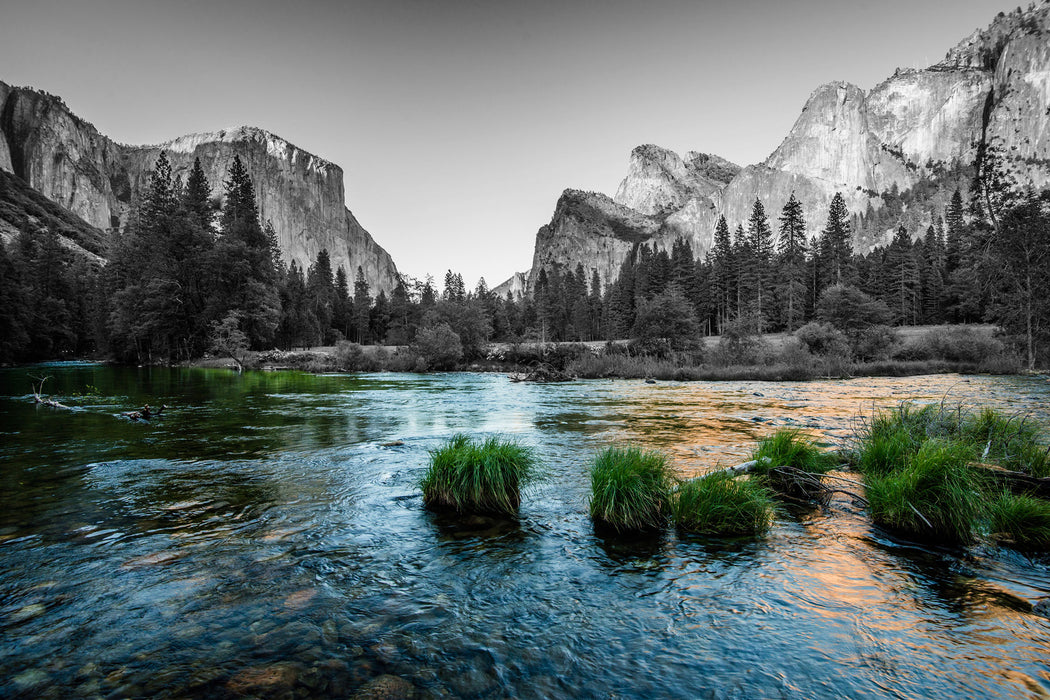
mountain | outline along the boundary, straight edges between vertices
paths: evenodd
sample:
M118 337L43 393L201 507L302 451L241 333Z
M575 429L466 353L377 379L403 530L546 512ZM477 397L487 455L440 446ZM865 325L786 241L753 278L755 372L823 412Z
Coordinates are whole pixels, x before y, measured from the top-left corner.
M40 91L0 84L0 169L6 170L94 227L111 231L125 222L134 192L145 184L161 150L167 151L175 175L185 178L197 157L207 174L216 200L221 198L227 170L235 154L244 162L255 185L261 220L273 222L285 262L296 261L305 270L323 247L328 249L334 269L343 265L352 283L359 265L373 291L394 289L398 272L388 253L378 245L345 205L342 169L262 129L248 127L184 136L155 146L129 146L116 143L70 111L60 98Z
M944 60L925 69L901 69L868 92L847 82L832 82L815 89L786 138L764 162L740 168L719 157L689 152L683 157L652 144L632 150L627 173L612 201L600 194L587 194L591 216L577 215L584 202L576 190L565 190L549 223L538 230L530 278L535 280L540 267L558 264L571 269L581 262L586 270L598 269L603 282L614 278L634 240L668 250L678 235L689 240L695 256L703 256L711 247L715 221L723 214L732 228L746 222L757 197L773 222L792 192L802 202L810 236L823 228L832 196L841 191L852 214L880 221L884 229L856 236L855 244L861 251L885 242L897 225L875 216L886 204L886 196L929 190L931 182L952 189L960 183L959 173L974 162L979 146L997 146L1017 179L1044 188L1050 180L1050 0L1042 0L1028 9L999 14L988 28L975 32L949 51ZM913 209L896 216L918 232L939 215L944 195L908 197Z

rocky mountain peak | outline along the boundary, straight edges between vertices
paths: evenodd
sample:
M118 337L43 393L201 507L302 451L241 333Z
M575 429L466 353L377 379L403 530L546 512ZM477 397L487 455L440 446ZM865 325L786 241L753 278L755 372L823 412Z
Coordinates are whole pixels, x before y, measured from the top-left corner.
M633 149L630 155L628 173L620 185L614 198L616 202L647 215L666 215L683 207L692 199L710 200L739 170L739 166L719 157L697 152L688 152L684 158L674 152L652 144L646 144Z
M372 238L345 205L343 169L263 129L250 126L186 135L154 146L130 146L118 144L72 113L60 98L38 91L0 84L0 167L16 174L41 193L99 229L113 230L125 221L134 192L144 187L161 151L167 152L174 174L185 178L198 157L209 180L215 200L222 197L228 170L235 156L241 158L254 182L261 220L273 223L284 259L307 269L322 249L327 249L334 269L342 265L350 280L355 280L358 268L374 292L393 290L399 273L389 255Z
M968 37L947 52L945 59L930 68L938 69L973 68L985 70L994 70L999 61L1006 46L1009 42L1021 36L1040 36L1050 32L1050 0L1040 0L1025 9L1018 8L1008 13L1000 12L987 28L976 30Z

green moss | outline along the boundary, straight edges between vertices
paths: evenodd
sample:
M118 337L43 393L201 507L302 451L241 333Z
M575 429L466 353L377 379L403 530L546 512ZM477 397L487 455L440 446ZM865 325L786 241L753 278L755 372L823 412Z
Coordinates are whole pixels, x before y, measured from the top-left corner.
M428 469L420 482L425 504L433 508L447 508L462 513L498 513L512 515L516 513L520 504L520 488L537 477L537 462L531 449L508 440L492 437L480 442L461 434L453 437L443 446L431 452Z
M589 512L596 524L610 527L617 531L636 531L657 529L665 524L670 511L670 494L675 478L666 455L632 446L614 447L603 449L595 458L591 468L591 494Z
M727 475L720 474L684 482L678 489L672 505L672 511L675 524L680 530L699 534L722 535L756 535L766 532L772 520L773 512L772 493L756 479L734 479Z

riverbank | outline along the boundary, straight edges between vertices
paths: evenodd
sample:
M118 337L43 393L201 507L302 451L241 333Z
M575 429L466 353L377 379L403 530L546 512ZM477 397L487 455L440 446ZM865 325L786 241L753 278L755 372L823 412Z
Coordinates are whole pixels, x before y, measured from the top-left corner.
M690 351L655 353L644 351L628 340L561 343L491 343L480 357L440 368L446 371L526 373L541 367L561 376L582 379L614 378L689 381L806 381L820 378L895 377L950 373L969 374L1022 374L1026 372L1018 355L996 336L996 327L988 325L963 326L923 326L895 329L891 344L875 357L857 358L833 348L829 351L804 343L793 335L782 333L758 336L742 347L727 347L725 340L717 336L704 338ZM313 372L428 372L437 369L427 357L411 346L364 346L345 342L335 345L285 351L277 350L244 353L238 360L245 368L268 370L292 369ZM192 362L191 366L238 368L233 358L206 358Z

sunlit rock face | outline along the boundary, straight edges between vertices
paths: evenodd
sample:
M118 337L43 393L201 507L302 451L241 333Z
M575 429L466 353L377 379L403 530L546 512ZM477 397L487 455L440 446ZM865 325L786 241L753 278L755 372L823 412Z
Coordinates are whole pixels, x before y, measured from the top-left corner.
M144 186L161 150L166 151L176 174L185 179L196 157L200 159L217 201L221 199L227 172L235 154L242 159L255 184L261 219L273 223L285 261L308 267L322 248L328 248L334 269L342 265L352 283L359 267L374 292L394 289L398 270L387 252L379 246L345 206L342 169L263 130L249 127L185 136L157 146L126 146L117 144L74 115L59 98L29 89L12 88L0 82L0 167L15 173L44 195L101 229L115 229L126 219L134 191Z
M654 145L642 145L631 152L627 173L613 200L644 218L637 220L617 209L609 223L601 221L602 207L593 207L594 216L572 218L560 202L553 219L539 231L531 276L534 280L541 266L597 268L604 281L614 278L634 239L668 250L678 235L689 241L695 255L702 256L710 249L717 217L724 214L731 229L746 223L757 198L773 223L792 192L802 204L810 236L824 227L830 200L841 191L851 212L858 214L883 206L880 195L893 189L906 191L935 168L956 163L972 164L980 144L999 146L1017 179L1041 187L1050 186L1050 0L1043 0L1030 9L997 16L988 28L977 31L949 51L944 60L926 69L901 69L868 92L843 81L820 86L811 96L785 139L764 162L741 169L720 158L691 153L683 157ZM643 221L633 238L610 237L610 229L632 220ZM878 234L857 244L864 249L885 240ZM929 221L940 212L908 213L913 219Z
M176 175L186 178L198 157L217 198L221 196L226 175L235 155L239 156L253 178L261 220L272 222L285 260L293 260L306 270L322 249L328 249L334 269L343 266L353 284L358 266L374 292L380 289L390 292L396 284L397 271L391 258L372 238L345 206L342 168L313 155L266 131L249 126L235 129L184 136L156 146L127 148L125 152L125 162L134 189L144 188L160 152L166 152Z
M576 190L565 190L559 199L550 223L538 230L532 270L528 278L530 293L534 287L540 269L553 269L556 264L567 270L575 270L576 264L581 262L589 280L593 271L597 270L603 287L616 277L620 265L636 243L650 240L659 229L660 220L617 203L604 195Z
M510 298L516 300L520 299L527 293L528 287L528 279L529 273L525 272L516 272L512 277L500 284L492 290L492 293L503 299Z

